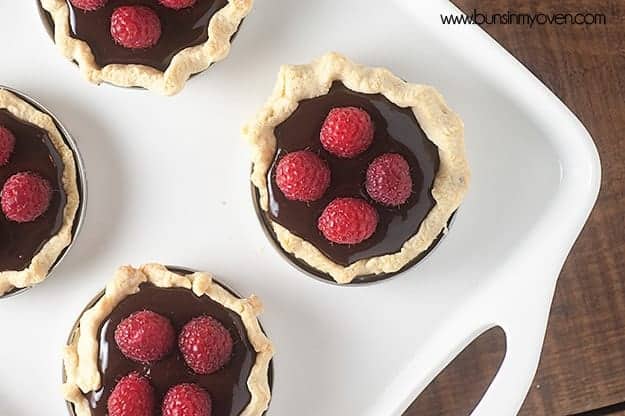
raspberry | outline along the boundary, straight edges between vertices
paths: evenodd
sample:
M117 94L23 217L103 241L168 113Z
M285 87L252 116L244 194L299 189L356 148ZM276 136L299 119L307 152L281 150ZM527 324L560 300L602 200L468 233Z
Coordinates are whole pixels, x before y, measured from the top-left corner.
M8 162L10 157L13 152L15 145L15 137L10 130L0 125L0 166L6 165Z
M325 208L318 221L318 228L322 233L326 239L338 244L357 244L366 240L372 236L376 229L378 222L378 215L375 209L364 200L356 198L338 198L334 200Z
M279 161L276 172L276 183L287 199L305 202L311 202L321 198L327 189L330 183L330 170L324 161L317 155L309 151L296 151L286 155Z
M8 219L20 223L24 223L34 221L48 209L52 195L52 190L49 182L33 172L20 172L10 177L4 185L0 194L1 204L2 210Z
M380 203L389 206L398 206L406 202L412 193L413 182L410 173L410 168L404 157L398 154L388 153L376 158L368 167L366 177L366 189L371 198Z
M77 8L86 11L94 11L102 7L106 4L108 0L70 0L71 4Z
M359 108L351 107L333 108L327 116L321 129L320 138L323 147L329 152L341 158L352 158L360 154L369 148L373 140L374 134L374 127L370 115L365 111Z
M109 416L152 416L154 413L154 406L155 402L153 389L148 380L137 373L132 373L119 380L108 399L107 403Z
M135 312L120 322L115 330L114 337L117 345L124 355L131 360L143 363L155 362L161 359L170 352L174 345L175 337L175 332L173 327L169 320L161 315L151 311L145 310L146 311Z
M178 10L185 8L192 7L196 2L196 0L159 0L159 1L163 6L177 10Z
M233 347L233 342L230 334L226 328L218 321L212 317L208 316L201 316L193 319L184 326L179 336L178 344L180 349L187 364L195 373L204 375L213 373L222 368L230 359Z
M195 384L181 384L173 387L168 390L164 397L162 407L162 416L211 416L212 410L212 402L209 394L199 386Z
M110 31L115 42L124 47L133 49L146 48L153 46L157 43L161 35L161 24L158 16L153 10L148 7L142 6L124 6L116 8L111 17L111 26Z

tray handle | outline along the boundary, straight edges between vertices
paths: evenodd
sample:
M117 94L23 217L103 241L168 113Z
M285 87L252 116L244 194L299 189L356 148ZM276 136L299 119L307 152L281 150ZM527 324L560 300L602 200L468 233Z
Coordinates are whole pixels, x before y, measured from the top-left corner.
M506 351L504 359L498 371L486 392L470 416L503 416L516 414L523 402L531 385L539 359L542 343L536 337L526 333L519 327L512 328L507 325L507 329L502 326L506 334Z
M502 285L494 291L500 296L490 295L491 303L483 316L490 316L490 327L500 326L506 334L506 352L502 364L486 392L470 416L512 416L517 414L531 386L539 362L547 325L551 303L557 279L565 253L562 253L557 261L549 266L536 267L529 261L520 259L518 263L509 269L515 271L501 281ZM537 284L541 281L551 281L551 284ZM486 298L481 300L487 305Z

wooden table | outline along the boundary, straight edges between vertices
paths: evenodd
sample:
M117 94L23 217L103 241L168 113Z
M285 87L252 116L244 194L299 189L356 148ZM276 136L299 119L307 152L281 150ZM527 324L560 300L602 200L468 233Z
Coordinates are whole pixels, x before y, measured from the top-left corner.
M489 13L525 12L536 13L604 13L608 24L588 26L550 25L529 27L520 25L487 25L482 27L522 62L575 112L592 134L599 150L603 168L602 188L597 206L562 271L553 304L541 361L534 383L521 411L521 416L625 415L625 267L625 0L455 0L456 5L469 14L475 9ZM415 402L404 416L463 416L469 414L492 379L505 351L505 341L501 330L494 330L481 337L450 365Z

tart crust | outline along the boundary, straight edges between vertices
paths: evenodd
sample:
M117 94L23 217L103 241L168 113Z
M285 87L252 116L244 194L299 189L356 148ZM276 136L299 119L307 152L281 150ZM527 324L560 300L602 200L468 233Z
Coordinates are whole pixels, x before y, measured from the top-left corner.
M148 66L136 64L110 64L101 68L97 64L90 47L86 42L70 37L69 8L65 0L40 0L43 8L51 15L54 22L54 39L59 49L65 57L78 63L80 70L87 80L96 84L104 82L124 87L142 87L166 95L172 95L180 92L191 75L205 70L212 64L222 60L228 55L231 45L231 38L236 32L241 22L251 10L254 0L229 0L227 5L218 11L212 16L208 26L208 40L202 44L186 48L176 54L168 67L164 72Z
M50 269L60 254L72 241L72 229L79 202L79 198L75 163L73 154L50 116L38 110L31 105L14 94L4 89L0 89L0 108L6 110L16 118L32 124L46 131L51 142L58 152L63 163L62 185L67 198L63 213L63 222L58 233L49 239L32 259L28 267L22 270L0 272L0 296L16 288L22 288L32 286L44 280L47 276Z
M365 67L354 63L338 53L329 53L308 65L286 65L281 68L273 94L255 118L243 128L242 134L251 145L253 163L251 181L258 190L261 210L268 211L267 173L270 168L276 153L276 139L273 129L287 119L297 108L300 101L326 95L334 81L340 81L348 88L354 91L367 94L381 94L397 106L404 108L411 107L419 123L429 140L438 147L440 166L435 179L432 191L436 204L425 218L416 234L406 241L399 252L360 260L345 267L335 263L309 242L295 235L273 220L271 224L282 249L330 276L339 284L351 283L358 276L396 272L429 248L442 231L446 233L449 219L458 208L468 189L470 173L464 147L464 126L460 117L449 108L440 93L430 86L406 83L386 69Z
M98 390L101 386L101 375L98 368L99 345L98 338L99 329L104 321L124 298L139 292L141 283L148 282L158 287L165 288L179 287L191 290L198 296L205 295L239 315L247 331L247 336L256 353L256 359L246 383L251 396L249 403L240 416L261 416L268 407L271 396L268 377L269 364L273 356L273 346L261 329L257 318L262 311L262 304L258 298L253 295L249 298L239 299L215 282L210 274L199 272L183 276L168 270L165 266L158 264L147 264L136 268L125 266L119 268L112 279L107 285L103 296L89 309L82 314L77 327L64 351L64 368L66 380L63 386L63 393L66 400L74 405L76 416L91 416L91 410L83 393Z

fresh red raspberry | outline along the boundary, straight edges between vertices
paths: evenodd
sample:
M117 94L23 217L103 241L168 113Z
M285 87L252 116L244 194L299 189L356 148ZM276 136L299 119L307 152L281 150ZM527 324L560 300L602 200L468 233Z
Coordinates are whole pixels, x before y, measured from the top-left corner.
M94 11L102 7L106 4L108 0L70 0L71 4L77 8L86 11Z
M276 171L276 183L287 199L305 202L311 202L321 198L329 186L331 174L327 164L318 156L314 153L309 151L304 150L290 153L284 156L279 162Z
M0 194L2 211L8 219L20 223L24 223L34 221L48 209L52 195L52 190L49 182L33 172L20 172L10 177L4 185Z
M158 41L161 35L161 24L158 16L151 8L144 6L124 6L116 8L111 17L111 34L116 43L126 48L137 49L150 47L155 45Z
M318 221L318 228L327 239L338 244L357 244L366 240L372 236L376 229L378 222L378 215L375 209L364 200L356 198L338 198L334 200L325 208Z
M154 362L160 360L172 350L175 340L175 331L170 321L166 318L152 311L147 310L134 313L120 322L115 330L114 337L117 345L124 356L134 361L144 363Z
M119 380L108 399L107 403L109 416L152 416L154 413L155 402L153 389L148 380L137 373L132 373Z
M0 125L0 166L3 166L7 164L15 146L15 137L10 130Z
M320 138L323 147L329 152L341 158L352 158L360 154L369 148L373 140L374 134L374 127L370 115L365 111L359 108L353 107L333 108L327 116L321 129Z
M233 346L233 342L230 334L226 328L218 321L212 317L208 316L201 316L193 319L184 326L179 336L178 344L181 352L187 364L195 373L204 375L213 373L220 369L229 361L232 354Z
M168 390L164 397L162 407L162 416L211 416L212 410L212 403L210 395L206 391L196 384L181 384L173 387Z
M411 178L409 165L402 155L391 153L387 153L378 157L368 166L366 177L366 189L371 198L380 203L389 206L398 206L406 202L412 193L413 183Z
M179 10L185 8L192 7L196 2L196 0L159 0L160 3L164 6L172 9Z

